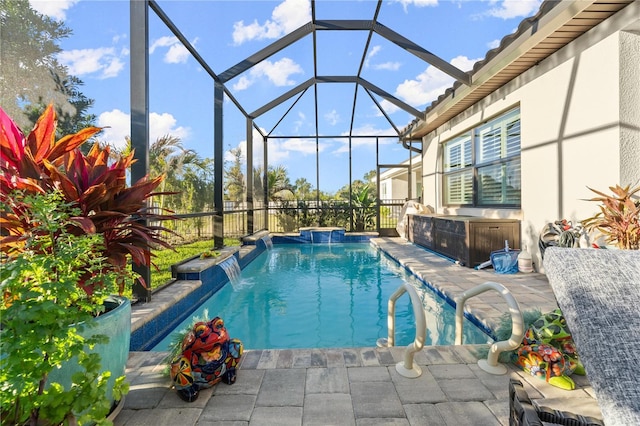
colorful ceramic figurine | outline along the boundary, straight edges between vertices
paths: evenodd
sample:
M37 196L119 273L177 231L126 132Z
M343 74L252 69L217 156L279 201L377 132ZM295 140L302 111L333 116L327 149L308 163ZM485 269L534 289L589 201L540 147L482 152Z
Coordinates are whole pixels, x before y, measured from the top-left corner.
M195 401L198 397L200 389L209 388L221 381L227 384L233 384L236 379L236 369L243 351L243 346L241 341L237 339L230 339L222 319L216 316L212 321L196 323L182 341L182 353L172 361L170 375L179 396L184 400L190 402Z
M542 316L532 324L526 332L522 343L515 353L514 362L532 375L545 380L552 385L568 390L575 389L575 383L569 376L574 373L584 375L584 368L580 362L572 339L561 311L558 309Z

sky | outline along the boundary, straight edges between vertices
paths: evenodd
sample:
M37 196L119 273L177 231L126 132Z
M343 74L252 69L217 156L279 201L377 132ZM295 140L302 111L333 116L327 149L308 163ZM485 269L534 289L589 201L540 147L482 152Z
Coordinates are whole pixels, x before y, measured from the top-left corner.
M382 136L377 151L374 138L352 138L351 179L360 179L376 166L376 157L383 164L398 164L409 159L409 152L398 143L394 127L401 130L414 119L412 115L374 94L377 104L365 90L350 83L325 83L309 89L256 118L255 123L269 136L268 164L285 166L292 182L301 176L325 192L334 192L349 181L349 135ZM129 2L124 0L30 0L32 7L41 13L63 21L73 34L60 42L62 50L57 59L85 83L81 91L95 102L92 112L98 117L98 125L107 127L99 138L113 146L121 146L130 132L130 71ZM514 32L522 20L538 12L542 0L384 0L377 21L463 71L468 71L506 36ZM158 4L217 75L312 20L310 0L256 1L232 0L156 0ZM194 150L204 157L213 157L213 80L154 13L150 11L149 33L151 142L163 135L178 136L186 148ZM316 39L317 75L322 76L355 76L363 62L360 77L422 112L453 83L453 78L377 34L372 37L365 53L368 31L318 31ZM248 114L314 76L314 38L308 35L224 84ZM377 2L372 0L317 0L315 18L330 20L372 20ZM246 119L229 99L225 99L223 136L226 159L232 159L229 150L240 147L246 156ZM263 164L257 153L263 138L254 130L254 167ZM316 124L315 99L316 91L318 107ZM392 123L380 111L378 105L383 108ZM315 140L316 126L322 138Z

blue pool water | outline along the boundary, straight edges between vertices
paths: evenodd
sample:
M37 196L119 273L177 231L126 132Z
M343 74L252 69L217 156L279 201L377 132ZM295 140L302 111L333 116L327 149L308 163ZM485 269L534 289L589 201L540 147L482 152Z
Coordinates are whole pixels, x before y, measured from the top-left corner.
M455 329L455 310L443 299L431 291L419 280L391 259L368 244L345 243L341 244L295 244L277 245L261 254L242 271L238 280L227 284L193 313L192 317L202 318L206 309L210 318L220 316L224 321L230 336L241 339L247 349L321 348L367 347L375 346L377 338L388 336L387 315L389 297L405 280L419 289L427 315L427 328L426 345L453 345ZM415 322L409 296L405 294L396 301L396 346L407 345L415 339ZM464 343L487 343L488 336L465 318ZM170 334L151 350L165 351L174 338ZM175 330L182 330L192 324L192 318L188 318Z

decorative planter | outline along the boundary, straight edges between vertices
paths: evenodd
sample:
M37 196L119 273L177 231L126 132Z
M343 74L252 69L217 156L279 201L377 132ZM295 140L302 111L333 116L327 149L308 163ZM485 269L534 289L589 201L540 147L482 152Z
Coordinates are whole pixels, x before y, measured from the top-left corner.
M115 401L112 395L112 389L116 379L124 374L128 357L131 332L131 304L128 299L114 296L105 302L107 312L93 319L95 323L93 327L88 328L81 334L86 337L98 334L105 335L110 339L107 343L96 345L91 352L100 354L102 370L111 372L107 388L107 396L113 405ZM74 358L49 374L48 382L57 382L68 388L71 384L71 377L78 369L77 362Z

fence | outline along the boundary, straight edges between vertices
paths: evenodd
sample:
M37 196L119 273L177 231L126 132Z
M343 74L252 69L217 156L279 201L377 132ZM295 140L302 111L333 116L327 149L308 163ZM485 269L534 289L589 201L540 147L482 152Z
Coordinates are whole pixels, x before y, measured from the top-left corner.
M265 216L268 216L267 229L271 232L283 233L296 232L303 227L315 226L324 227L343 227L347 231L376 231L377 206L354 207L343 201L297 201L270 202L268 211L261 205L256 205L253 212L253 231L264 229ZM167 240L174 244L180 244L205 239L214 239L214 212L206 212L175 215L176 220L166 222L162 224L173 231L176 235L168 235ZM224 222L224 237L235 238L241 238L249 233L249 210L242 204L225 203ZM395 229L405 200L380 200L380 229Z

